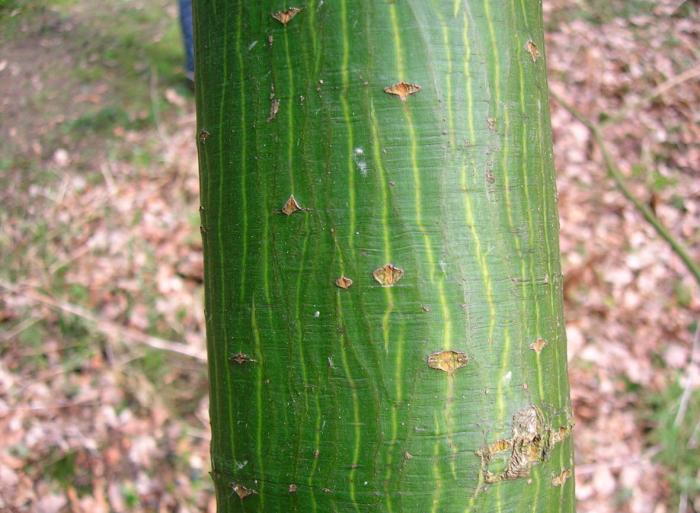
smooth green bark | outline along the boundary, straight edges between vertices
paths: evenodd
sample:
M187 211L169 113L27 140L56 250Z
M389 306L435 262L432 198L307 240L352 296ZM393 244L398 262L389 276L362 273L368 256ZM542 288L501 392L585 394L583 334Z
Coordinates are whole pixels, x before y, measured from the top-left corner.
M198 126L211 405L213 474L220 512L393 512L398 513L573 512L571 417L566 368L566 344L562 316L558 232L540 2L526 0L303 0L290 4L269 0L195 0ZM372 273L390 263L404 272L393 286L382 286ZM401 81L421 86L404 101L384 90ZM293 6L302 9L284 25L272 15ZM337 278L352 278L349 289L337 286Z

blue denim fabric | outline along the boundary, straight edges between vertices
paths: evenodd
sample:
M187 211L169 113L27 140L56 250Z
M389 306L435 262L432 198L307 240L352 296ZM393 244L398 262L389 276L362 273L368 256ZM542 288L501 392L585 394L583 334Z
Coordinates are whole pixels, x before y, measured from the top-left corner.
M192 15L192 0L179 0L180 21L185 51L186 63L186 70L189 74L194 72L193 30Z

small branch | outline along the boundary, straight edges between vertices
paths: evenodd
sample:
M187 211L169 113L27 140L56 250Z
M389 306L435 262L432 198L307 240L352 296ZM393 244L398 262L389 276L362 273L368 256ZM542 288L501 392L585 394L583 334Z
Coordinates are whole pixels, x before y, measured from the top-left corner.
M162 126L160 112L160 100L158 88L158 76L157 71L152 65L150 68L150 75L149 88L151 104L156 130L162 143L166 143L167 139Z
M696 424L693 430L689 439L687 447L692 450L697 449L699 444L700 436L700 420Z
M647 95L643 97L637 105L645 103L663 94L667 91L685 82L700 76L700 63L697 63L696 65L672 77L660 84Z
M678 513L685 513L687 512L688 502L688 496L686 492L682 493L679 502Z
M574 117L589 129L602 154L607 172L623 195L630 201L644 218L655 230L660 237L665 240L682 261L687 269L694 278L698 285L700 285L700 268L680 242L676 240L646 204L636 197L626 185L624 175L617 166L613 158L607 149L602 133L598 125L594 123L554 92L551 92L552 97L566 110Z
M18 412L22 411L35 412L48 411L60 409L66 409L79 407L92 406L100 404L100 399L96 394L94 397L71 402L64 402L39 406L21 407L12 408L6 411L0 418L7 417L12 412Z
M686 70L681 73L670 78L657 86L649 93L637 101L624 106L618 113L610 117L601 123L601 125L609 125L620 121L626 118L632 111L641 107L647 103L671 89L688 81L700 76L700 62L694 66Z
M28 317L22 321L17 324L11 331L0 333L0 342L4 343L10 341L24 331L28 329L32 326L43 319L40 317Z
M686 382L681 397L677 414L674 420L674 428L678 428L684 420L688 405L693 389L693 380L691 374L691 368L696 364L700 364L700 321L696 328L690 355L690 360L686 372L685 380Z
M122 337L155 349L174 353L200 361L206 361L206 357L203 352L190 347L185 344L166 340L124 327L116 323L100 318L91 312L75 304L56 300L29 287L22 287L0 280L0 287L34 302L44 304L56 310L62 311L83 319L95 325L98 330L111 337L116 338Z

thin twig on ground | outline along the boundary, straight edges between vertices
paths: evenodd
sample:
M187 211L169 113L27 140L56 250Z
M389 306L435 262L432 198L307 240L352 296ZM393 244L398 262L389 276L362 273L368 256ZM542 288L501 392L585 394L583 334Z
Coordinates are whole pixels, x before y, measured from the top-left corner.
M0 342L4 343L9 341L16 337L24 331L28 329L32 326L43 319L40 317L30 316L25 319L17 324L13 329L7 332L0 333Z
M37 406L17 407L6 410L0 417L1 418L8 416L11 412L22 411L38 412L62 409L66 409L78 407L93 406L100 404L100 399L96 395L93 397L76 401L62 402Z
M91 323L100 331L110 337L117 338L121 337L152 348L177 354L201 361L206 361L206 357L203 351L197 350L182 343L170 341L121 326L111 321L100 318L93 313L77 305L54 299L37 291L31 287L14 285L0 280L0 287L13 293L21 296L31 301L44 304L56 310L62 311L83 319Z
M676 75L661 83L650 92L642 97L638 101L632 102L622 107L620 111L601 122L601 126L609 125L623 120L634 110L639 109L647 103L671 89L700 76L700 63L697 64Z

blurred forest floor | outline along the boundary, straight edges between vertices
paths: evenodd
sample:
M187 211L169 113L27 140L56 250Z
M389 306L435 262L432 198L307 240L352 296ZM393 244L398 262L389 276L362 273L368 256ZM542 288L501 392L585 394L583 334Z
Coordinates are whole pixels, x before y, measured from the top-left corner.
M161 0L0 0L0 383L0 512L214 512L208 457L207 387L204 354L201 256L193 99L182 80L182 54L175 1ZM700 513L700 342L692 343L700 312L700 291L682 264L607 179L599 152L586 128L553 101L552 112L558 180L570 371L575 417L578 513ZM633 188L696 257L700 256L700 9L697 2L664 1L546 0L550 87L603 127L606 141ZM175 341L167 350L156 349L163 339Z

